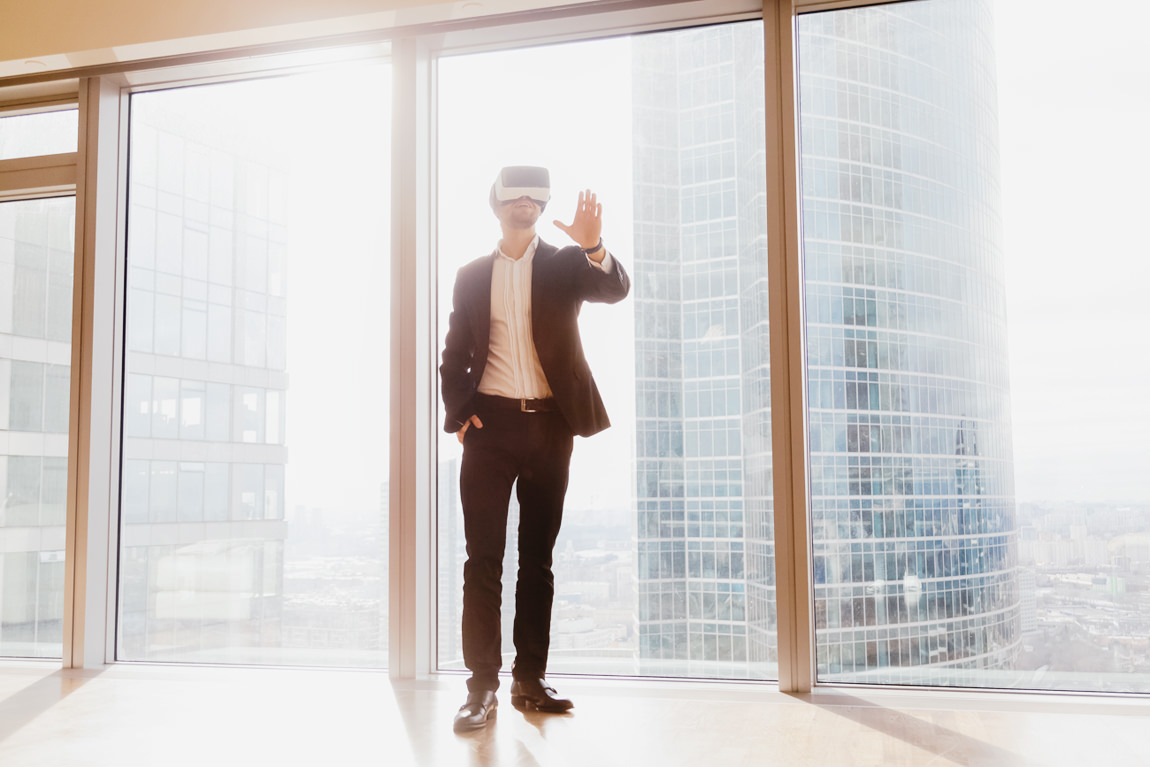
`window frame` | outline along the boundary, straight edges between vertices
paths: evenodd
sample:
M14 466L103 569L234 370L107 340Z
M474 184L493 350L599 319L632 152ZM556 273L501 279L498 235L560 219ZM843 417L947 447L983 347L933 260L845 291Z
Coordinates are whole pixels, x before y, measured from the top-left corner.
M392 347L392 444L390 560L391 566L390 670L394 678L422 677L437 672L438 603L436 538L438 467L436 453L438 377L436 368L438 329L430 325L413 337L400 329L423 326L437 316L435 113L437 59L464 53L510 49L756 19L768 20L764 10L775 5L726 0L707 4L691 2L581 16L529 20L500 27L460 30L396 43L393 60L396 123L393 128L393 302ZM778 597L779 626L797 609L807 616L810 659L793 670L780 633L779 689L797 692L809 691L813 664L813 611L780 587ZM776 337L786 326L771 313L771 366L780 365L775 348L787 348ZM773 99L768 76L766 124L778 123L781 101ZM775 477L790 477L778 465L793 458L778 454L780 424L774 423ZM776 523L776 566L789 566L778 538L792 527ZM780 233L772 234L768 218L768 252L782 254ZM775 520L781 508L805 509L805 500L780 506L776 479ZM774 29L766 22L766 58L771 63ZM772 407L778 407L778 396L790 396L773 384ZM768 197L781 192L773 186L768 162ZM777 154L768 130L767 157ZM806 535L805 513L794 527ZM787 452L794 451L789 429L785 436ZM772 281L770 304L779 304ZM795 422L805 432L805 414ZM790 164L797 177L797 153ZM803 328L799 311L796 328ZM806 453L796 466L804 467ZM791 632L796 640L804 632ZM801 297L801 278L796 287Z
M140 664L145 662L118 658L121 515L121 482L127 461L122 458L123 415L128 345L125 305L130 291L127 278L129 155L130 101L135 94L231 82L263 80L327 70L338 76L339 66L360 63L371 64L390 59L391 39L357 39L333 50L318 43L288 50L257 51L255 59L247 60L239 51L220 58L179 57L156 69L127 68L124 72L84 78L80 82L98 95L81 96L81 142L84 138L85 104L99 128L89 151L105 153L94 169L101 191L92 195L97 210L87 209L103 238L86 254L94 285L73 307L84 311L76 321L98 339L80 375L81 405L90 401L88 391L103 388L104 394L91 394L91 407L77 428L95 433L97 444L109 444L112 449L82 457L78 471L85 471L84 460L91 463L88 481L79 480L77 493L75 559L88 558L87 566L78 565L74 582L68 581L69 596L75 595L75 607L65 607L75 621L74 646L69 653L67 615L65 625L65 668L97 668L115 664ZM282 507L275 518L282 520ZM90 437L80 443L93 444Z

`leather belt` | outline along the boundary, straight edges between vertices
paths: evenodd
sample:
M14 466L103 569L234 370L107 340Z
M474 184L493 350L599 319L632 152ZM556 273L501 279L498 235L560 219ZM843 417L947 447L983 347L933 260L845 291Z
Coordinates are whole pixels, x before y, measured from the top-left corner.
M512 410L526 413L549 412L558 412L558 406L554 398L510 398L487 394L477 393L477 400L494 409L505 410Z

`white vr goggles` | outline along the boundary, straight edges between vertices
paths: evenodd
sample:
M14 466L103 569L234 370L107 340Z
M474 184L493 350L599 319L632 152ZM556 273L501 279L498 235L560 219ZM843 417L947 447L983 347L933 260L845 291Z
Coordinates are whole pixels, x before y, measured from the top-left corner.
M491 188L490 203L493 209L498 205L511 202L525 196L531 199L543 209L550 199L550 189L549 172L546 168L535 166L509 166L503 168L497 176Z

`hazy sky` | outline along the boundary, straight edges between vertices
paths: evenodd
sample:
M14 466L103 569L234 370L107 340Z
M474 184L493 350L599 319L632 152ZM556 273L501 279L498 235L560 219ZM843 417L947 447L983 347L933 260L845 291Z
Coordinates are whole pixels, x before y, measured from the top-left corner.
M288 270L289 289L288 370L290 378L287 415L289 458L287 498L289 514L296 503L333 510L351 509L374 513L380 508L381 490L389 475L389 439L390 247L390 66L375 66L365 71L352 67L338 79L319 77L308 81L310 92L304 100L298 92L287 103L308 105L287 115L306 152L296 153L297 173L310 181L289 212L289 221L299 225L300 239L293 243Z
M1017 499L1150 500L1150 324L1145 287L1150 281L1150 251L1144 225L1150 194L1150 152L1146 124L1150 109L1150 57L1146 56L1145 30L1150 26L1150 4L1133 0L1114 2L1083 12L1083 6L1061 0L1001 0L997 3L999 111Z

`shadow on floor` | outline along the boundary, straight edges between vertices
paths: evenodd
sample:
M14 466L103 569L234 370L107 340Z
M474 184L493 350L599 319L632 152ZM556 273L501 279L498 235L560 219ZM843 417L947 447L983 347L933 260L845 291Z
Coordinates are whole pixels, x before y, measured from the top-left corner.
M80 674L65 670L58 670L37 679L26 686L9 694L0 700L0 743L60 702L66 697L96 676L91 673Z
M1027 757L948 728L932 723L907 712L885 707L863 699L847 695L836 695L833 700L820 701L808 694L791 694L790 696L879 732L891 738L900 740L957 764L973 767L1023 767L1034 763Z

